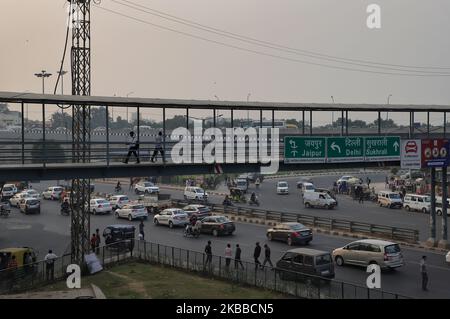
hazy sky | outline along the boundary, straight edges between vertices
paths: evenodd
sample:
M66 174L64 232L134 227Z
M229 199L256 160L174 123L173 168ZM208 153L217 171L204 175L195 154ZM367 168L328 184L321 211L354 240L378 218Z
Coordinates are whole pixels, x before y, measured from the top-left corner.
M252 101L319 102L331 102L330 95L334 96L336 103L385 103L388 95L392 94L391 103L432 104L450 104L450 77L411 77L371 74L333 69L264 56L204 41L161 29L104 11L93 6L92 14L92 95L125 95L131 91L135 97L214 99L216 94L220 100L246 100L249 92ZM450 1L445 0L227 0L129 0L135 3L208 26L245 36L289 47L333 56L391 64L444 67L449 69L433 69L434 72L450 72ZM65 0L0 0L0 39L2 46L0 53L0 90L41 92L41 82L32 75L43 69L56 73L59 67L64 41L67 5ZM101 7L114 10L156 24L231 45L272 55L341 67L364 69L368 68L316 59L253 45L205 32L122 6L111 0L102 0ZM371 30L366 27L366 7L373 2L381 6L381 29ZM47 92L53 91L55 76L47 82ZM66 76L66 93L70 93L70 78ZM69 54L64 69L69 69ZM377 69L383 72L399 72Z

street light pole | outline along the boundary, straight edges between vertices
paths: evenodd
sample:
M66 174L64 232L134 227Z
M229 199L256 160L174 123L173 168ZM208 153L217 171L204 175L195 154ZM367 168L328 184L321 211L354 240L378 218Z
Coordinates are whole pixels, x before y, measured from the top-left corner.
M387 103L388 107L390 103L390 98L392 95L393 94L389 94L387 98ZM386 121L388 121L388 112L387 110Z
M126 112L126 115L127 123L129 123L129 117L128 106L126 109L127 114ZM128 98L130 94L131 95L135 93L134 92L131 92L127 93L126 97Z
M249 111L247 108L247 124L249 128L250 126L249 115ZM247 98L247 102L249 102L249 99L251 95L251 93L248 93Z
M333 128L334 126L334 110L330 113L332 113L332 124L331 122ZM331 98L334 105L335 103L334 98L332 95Z
M58 74L61 78L61 95L64 95L64 75L68 73L67 71L61 70L62 71L57 71ZM65 128L67 129L66 122L65 124L64 117L64 108L61 107L62 120ZM66 134L66 138L67 136L67 132L65 132Z
M41 73L35 73L34 75L39 78L42 78L42 94L45 94L45 78L47 78L51 76L53 74L49 73L48 73L44 70L42 70Z

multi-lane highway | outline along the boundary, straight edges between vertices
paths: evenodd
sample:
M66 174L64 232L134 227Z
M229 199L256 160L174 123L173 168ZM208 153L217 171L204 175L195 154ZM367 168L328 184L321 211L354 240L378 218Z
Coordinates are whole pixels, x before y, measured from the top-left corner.
M0 247L17 246L27 245L38 249L41 257L45 256L45 251L51 248L60 255L68 250L70 242L70 218L59 214L59 203L42 200L42 215L22 215L15 208L9 218L3 220L0 224ZM450 266L445 264L444 254L403 247L403 251L406 265L396 271L384 272L382 276L382 289L409 296L425 298L450 298ZM154 226L150 217L145 223L146 239L150 241L192 250L202 251L207 240L211 240L214 254L223 256L226 244L231 243L232 247L238 242L242 247L244 260L252 261L253 248L257 240L261 243L268 242L265 235L267 227L259 225L238 223L234 236L217 238L207 235L203 235L197 239L183 237L181 229L172 229ZM420 220L425 223L427 216L379 208L370 202L360 205L352 200L344 197L339 197L339 209L334 211L308 210L309 214L331 214L349 219L354 219L358 217L363 220L389 225L397 223L405 227L412 227L414 222L409 219ZM291 211L304 211L293 183L296 179L289 179L291 183L291 194L286 196L275 195L274 180L265 180L259 191L263 208ZM361 285L365 285L367 275L363 268L345 266L336 268L336 279ZM310 246L312 248L329 251L342 246L351 241L350 239L327 235L315 234ZM419 262L422 255L428 256L430 284L430 292L421 292L420 283ZM126 220L117 220L111 215L91 217L91 230L98 228L102 231L108 225L118 223L131 223L137 226L138 222L130 222ZM274 262L289 248L285 243L269 242ZM113 192L113 184L102 184L99 180L96 184L96 191L103 192ZM325 186L333 177L314 177L317 186ZM41 191L52 183L47 182L33 185L35 189ZM177 191L161 190L177 198L182 198L182 192ZM222 200L220 196L212 196L211 200L215 202ZM375 180L381 176L371 176L371 180ZM369 216L374 220L367 220L365 215ZM130 191L129 196L136 197ZM125 194L128 187L124 185Z

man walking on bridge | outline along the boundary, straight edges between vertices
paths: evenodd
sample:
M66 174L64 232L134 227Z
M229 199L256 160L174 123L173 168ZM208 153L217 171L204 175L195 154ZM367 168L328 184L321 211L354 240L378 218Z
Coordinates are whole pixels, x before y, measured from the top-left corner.
M128 153L126 158L123 163L127 164L131 155L133 154L136 158L136 163L139 164L140 162L139 156L138 156L137 152L139 148L139 142L133 131L132 130L129 134L128 138L127 136Z
M162 146L163 140L162 133L161 130L158 134L157 138L156 136L156 141L155 148L153 154L151 158L151 162L154 162L155 158L157 158L158 151L159 152L160 152L163 162L165 162L164 151Z

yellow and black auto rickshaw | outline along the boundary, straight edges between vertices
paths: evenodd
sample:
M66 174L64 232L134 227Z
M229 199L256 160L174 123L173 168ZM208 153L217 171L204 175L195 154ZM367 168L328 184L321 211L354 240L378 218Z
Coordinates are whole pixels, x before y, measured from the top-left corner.
M17 248L8 248L0 249L0 270L6 269L10 260L14 255L17 262L17 265L20 269L25 263L25 255L26 253L30 253L32 258L33 263L37 261L37 252L33 249L29 247L21 247Z

